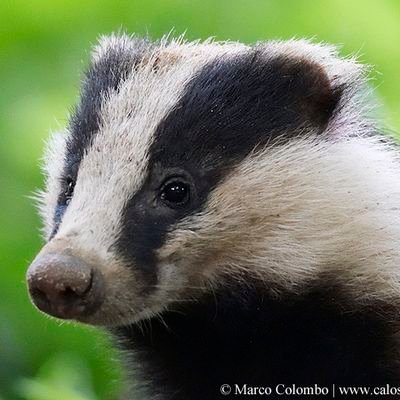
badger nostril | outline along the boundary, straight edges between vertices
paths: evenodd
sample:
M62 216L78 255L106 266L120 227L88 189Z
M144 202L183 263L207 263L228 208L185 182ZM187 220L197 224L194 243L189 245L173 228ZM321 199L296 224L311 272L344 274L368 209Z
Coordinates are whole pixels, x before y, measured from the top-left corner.
M80 299L84 299L87 294L89 294L90 291L93 286L93 271L91 271L89 279L89 282L86 288L81 286L80 287L76 287L74 288L70 286L66 286L63 290L60 290L59 295L67 305L69 302L70 304L77 300L77 298Z
M69 319L73 318L78 319L95 311L103 299L104 293L101 275L82 260L74 256L55 254L48 254L43 256L39 256L32 264L28 271L27 277L30 293L33 301L39 309L49 314L60 318Z
M65 291L60 292L60 296L62 296L63 297L65 301L74 301L77 296L77 294L72 288L68 287L64 290Z
M33 298L35 298L35 302L44 306L44 305L48 306L49 304L49 300L45 292L40 289L36 288L34 288L30 290L30 293ZM38 307L41 308L43 307Z

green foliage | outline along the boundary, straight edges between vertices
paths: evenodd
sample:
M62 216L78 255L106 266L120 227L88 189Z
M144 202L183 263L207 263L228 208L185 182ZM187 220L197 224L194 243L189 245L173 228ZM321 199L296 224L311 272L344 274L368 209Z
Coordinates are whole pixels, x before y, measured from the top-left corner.
M1 0L0 5L0 74L1 78L0 111L0 259L1 272L0 287L0 394L2 400L48 400L103 399L112 398L118 385L118 366L109 360L116 358L101 332L83 327L59 323L45 317L31 307L26 291L24 275L27 266L41 245L38 229L40 225L31 201L27 196L36 188L41 186L39 163L44 141L49 131L64 126L70 109L77 97L80 73L88 59L88 49L100 34L121 30L158 37L174 28L176 33L186 32L188 39L212 36L221 40L230 39L251 42L273 38L312 37L319 41L325 41L343 45L342 54L359 53L361 61L374 65L376 70L371 74L372 82L385 106L381 114L391 128L400 130L400 81L398 74L400 63L400 2L396 0L332 0L328 1L294 0L114 0L58 0Z
M26 400L96 400L91 383L91 376L87 366L83 362L81 358L73 357L72 354L66 354L60 353L54 358L47 360L40 369L37 375L34 379L30 378L23 378L17 382L16 390Z

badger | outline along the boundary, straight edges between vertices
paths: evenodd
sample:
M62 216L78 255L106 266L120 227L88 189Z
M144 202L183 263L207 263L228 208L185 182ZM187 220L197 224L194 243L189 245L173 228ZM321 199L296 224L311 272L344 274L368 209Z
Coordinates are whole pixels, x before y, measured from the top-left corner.
M355 58L341 58L335 47L303 40L271 41L248 45L234 42L196 41L166 37L159 41L121 34L102 37L92 52L91 63L83 79L80 99L64 131L52 136L45 157L46 189L38 196L46 243L27 271L28 292L38 309L54 317L102 327L124 355L127 386L125 399L155 399L208 400L239 396L247 388L287 385L399 385L400 235L400 163L395 141L383 135L383 128L371 116L374 105L368 88L367 71Z

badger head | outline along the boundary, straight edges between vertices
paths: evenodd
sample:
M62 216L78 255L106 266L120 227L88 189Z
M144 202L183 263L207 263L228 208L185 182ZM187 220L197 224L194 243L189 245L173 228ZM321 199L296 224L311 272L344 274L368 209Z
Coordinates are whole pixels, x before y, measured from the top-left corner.
M353 60L340 60L332 48L301 41L271 42L250 47L236 43L193 42L166 39L156 43L125 36L113 36L102 39L93 52L91 65L83 79L81 97L65 131L52 137L46 159L47 188L40 198L40 208L45 224L46 244L30 267L27 276L31 297L39 309L53 316L99 325L119 325L133 323L157 314L181 302L191 301L233 276L244 281L250 275L261 280L272 294L294 289L318 275L318 266L339 257L356 257L346 246L349 229L348 218L362 218L362 209L377 199L365 199L356 208L346 207L378 181L369 169L371 146L358 135L368 129L360 117L356 99L361 69ZM361 149L366 161L352 162ZM366 248L354 242L353 251L365 252ZM351 174L351 191L344 177ZM366 186L366 176L373 182Z

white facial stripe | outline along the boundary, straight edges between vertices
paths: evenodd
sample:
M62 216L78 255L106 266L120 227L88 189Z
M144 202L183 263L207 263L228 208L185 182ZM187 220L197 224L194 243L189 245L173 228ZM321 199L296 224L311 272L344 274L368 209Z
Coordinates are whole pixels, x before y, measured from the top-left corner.
M149 149L159 122L165 117L181 96L186 84L200 68L213 59L229 51L230 55L242 50L245 46L200 44L178 44L174 42L158 49L139 66L126 81L122 82L117 91L112 91L105 96L102 105L100 130L94 137L92 145L80 163L77 182L72 200L68 207L56 237L71 236L72 231L76 235L74 240L78 245L84 243L88 251L96 251L99 256L105 260L110 256L109 251L110 247L116 240L120 232L122 213L127 202L143 182L148 167ZM154 72L153 64L157 62L157 70Z

